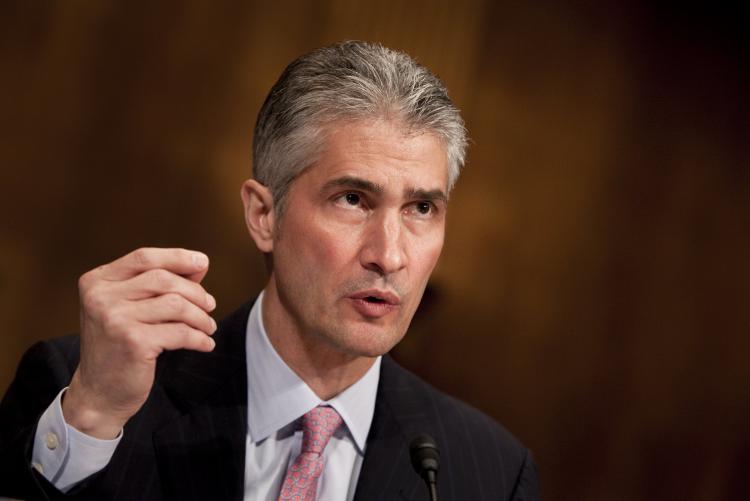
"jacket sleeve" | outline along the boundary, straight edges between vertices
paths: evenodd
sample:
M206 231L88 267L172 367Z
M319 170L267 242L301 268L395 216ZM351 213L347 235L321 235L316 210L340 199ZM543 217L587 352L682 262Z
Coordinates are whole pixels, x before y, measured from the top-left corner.
M31 467L31 457L34 438L38 421L41 415L54 399L61 389L69 383L78 360L78 339L70 337L35 344L24 355L19 365L14 379L0 404L0 495L31 500L43 500L56 499L63 495Z
M537 501L540 499L538 478L536 465L533 459L531 452L527 450L526 454L511 497L511 501Z

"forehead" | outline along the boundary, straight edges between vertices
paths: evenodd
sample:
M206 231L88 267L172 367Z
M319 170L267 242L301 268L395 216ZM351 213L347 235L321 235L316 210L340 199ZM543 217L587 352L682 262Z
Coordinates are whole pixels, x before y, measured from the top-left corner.
M448 164L446 150L443 144L437 136L428 132L413 133L407 130L398 122L386 120L358 121L335 122L326 126L324 130L322 146L315 161L304 174L311 181L326 182L332 178L343 176L362 177L386 187L401 189L447 190L448 176Z

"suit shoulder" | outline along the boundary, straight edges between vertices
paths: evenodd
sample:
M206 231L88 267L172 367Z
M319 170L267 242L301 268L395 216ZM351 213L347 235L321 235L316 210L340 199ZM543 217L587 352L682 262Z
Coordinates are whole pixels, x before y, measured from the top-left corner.
M68 335L40 341L33 344L24 354L21 361L21 365L31 362L31 363L62 364L74 369L78 364L80 353L80 339L78 335Z
M383 357L383 375L391 381L386 384L392 384L403 389L411 387L416 395L421 395L414 400L422 400L421 411L429 416L429 421L435 423L435 433L445 436L449 442L468 444L479 449L488 448L501 451L504 456L520 463L524 461L528 453L524 445L500 423L480 410L460 400L437 389L416 375L399 365L389 357Z
M23 355L17 367L15 376L8 390L8 394L14 391L25 393L40 394L46 397L55 394L68 383L79 361L79 337L73 335L35 342Z
M440 470L447 473L438 476L439 491L447 494L447 499L505 499L538 500L538 485L534 461L528 449L502 425L481 411L437 389L402 367L387 356L382 361L380 390L379 396L389 408L406 440L423 433L433 436L440 451Z

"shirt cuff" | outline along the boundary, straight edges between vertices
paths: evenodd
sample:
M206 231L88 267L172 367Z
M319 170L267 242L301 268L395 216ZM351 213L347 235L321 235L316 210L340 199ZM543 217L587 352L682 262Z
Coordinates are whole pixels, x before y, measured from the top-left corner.
M37 426L32 455L32 466L57 488L65 493L77 483L104 468L109 462L123 435L123 431L113 440L101 440L82 433L66 423L63 416L61 402L67 387L60 391L55 399L42 415Z

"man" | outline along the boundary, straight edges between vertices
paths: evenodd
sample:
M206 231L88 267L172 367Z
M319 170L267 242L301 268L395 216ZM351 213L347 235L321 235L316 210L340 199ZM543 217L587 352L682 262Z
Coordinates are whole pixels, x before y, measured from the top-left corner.
M26 354L0 409L0 494L30 498L69 499L427 499L428 490L410 464L409 441L423 432L434 437L441 452L437 489L441 499L537 499L536 474L529 452L493 420L428 386L384 355L404 336L442 249L448 196L463 162L466 139L462 119L438 79L405 55L372 43L346 42L309 53L290 64L272 89L259 114L254 136L254 178L245 182L241 191L249 234L267 259L270 276L262 295L217 325L209 315L217 303L199 284L209 268L207 255L183 249L141 249L81 276L81 336L39 343Z

